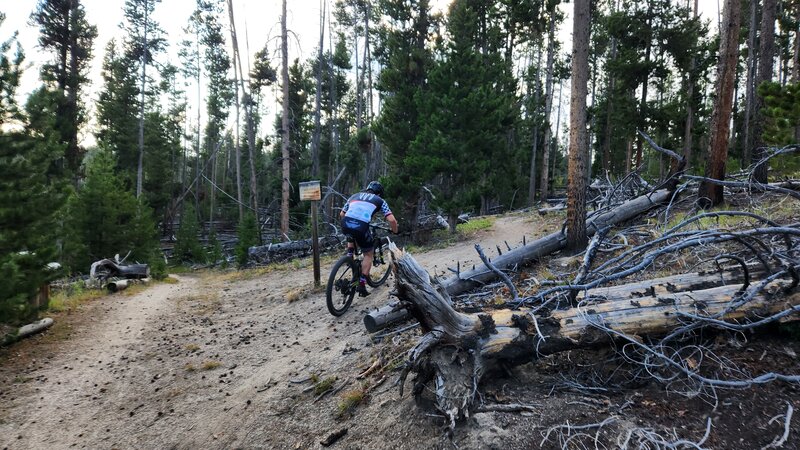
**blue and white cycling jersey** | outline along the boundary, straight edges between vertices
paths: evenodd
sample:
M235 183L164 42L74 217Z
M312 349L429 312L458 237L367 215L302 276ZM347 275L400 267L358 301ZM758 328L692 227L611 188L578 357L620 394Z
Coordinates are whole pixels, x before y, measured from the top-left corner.
M362 192L352 195L342 209L345 213L345 218L355 219L367 223L369 223L373 214L379 209L384 215L384 217L391 215L392 213L386 201L377 195L366 192Z

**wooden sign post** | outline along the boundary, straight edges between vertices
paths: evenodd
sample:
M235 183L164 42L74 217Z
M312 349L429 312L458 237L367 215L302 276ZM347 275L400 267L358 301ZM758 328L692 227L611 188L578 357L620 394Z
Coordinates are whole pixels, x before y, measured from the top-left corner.
M317 220L318 201L321 200L321 190L319 181L299 182L300 201L306 200L311 201L311 220L313 261L314 281L314 286L320 286L320 261Z

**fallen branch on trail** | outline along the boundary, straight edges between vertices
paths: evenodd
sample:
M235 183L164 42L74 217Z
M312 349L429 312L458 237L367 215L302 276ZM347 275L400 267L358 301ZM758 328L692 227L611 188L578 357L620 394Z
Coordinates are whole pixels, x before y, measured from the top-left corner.
M721 387L739 386L776 380L800 382L800 376L769 373L752 379L712 380L705 377L697 370L683 366L666 355L641 344L643 336L665 334L686 324L689 316L728 322L762 321L765 316L774 317L784 311L800 311L800 293L787 271L766 278L743 292L742 288L750 274L745 268L736 268L723 274L698 273L664 278L644 290L643 283L586 291L576 307L563 310L536 309L498 310L475 314L467 314L456 311L444 286L434 282L426 271L408 254L392 245L391 250L396 272L397 296L420 323L424 334L415 347L409 351L407 364L400 378L401 392L407 374L414 371L417 375L412 393L416 396L423 395L431 383L436 407L447 418L447 427L452 431L457 421L469 416L482 377L491 371L528 362L545 355L576 348L597 346L612 341L639 344L667 360L667 364L697 382L717 384ZM682 292L669 292L683 285L694 289Z

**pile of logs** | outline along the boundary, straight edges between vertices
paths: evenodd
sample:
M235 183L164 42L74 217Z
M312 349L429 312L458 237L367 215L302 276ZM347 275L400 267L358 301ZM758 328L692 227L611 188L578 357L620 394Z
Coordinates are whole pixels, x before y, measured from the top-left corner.
M740 331L797 318L800 307L800 222L784 225L746 211L721 211L696 214L668 229L664 225L647 241L636 246L626 241L624 245L603 243L611 227L618 227L653 207L666 204L664 215L665 223L677 194L697 179L682 174L683 162L681 158L676 171L650 192L627 201L614 200L619 191L612 187L596 202L597 208L587 221L587 235L594 235L572 280L547 288L542 286L532 295L520 298L508 273L565 247L564 229L509 251L491 261L475 246L485 264L442 281L432 278L411 255L391 245L397 301L369 314L364 321L371 332L408 313L418 321L423 334L408 354L400 379L401 396L408 374L416 374L412 392L417 397L432 395L437 410L445 417L449 432L474 410L479 384L485 375L556 353L578 348L620 344L641 359L635 362L657 368L668 379L681 378L701 389L738 388L775 381L800 383L800 375L770 372L753 375L737 370L708 371L682 358L681 349L688 340L695 349L703 347L694 331L705 328ZM500 277L511 295L502 309L489 309L476 313L459 312L450 297L479 288ZM657 266L674 269L674 261L688 259L698 268L713 263L717 269L693 271L621 284L625 279ZM794 181L775 186L750 182L730 182L726 187L778 193L799 199ZM736 228L707 228L697 225L705 219L735 218ZM593 268L595 255L604 244L606 249L626 249ZM643 376L657 377L648 369ZM678 180L689 180L678 187Z

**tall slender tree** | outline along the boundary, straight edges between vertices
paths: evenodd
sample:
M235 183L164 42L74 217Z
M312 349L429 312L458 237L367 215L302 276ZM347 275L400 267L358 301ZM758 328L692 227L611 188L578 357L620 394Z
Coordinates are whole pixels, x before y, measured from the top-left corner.
M146 99L148 88L147 68L154 63L156 54L163 50L165 43L163 32L153 18L155 7L161 0L126 0L124 7L125 20L122 27L126 33L126 57L138 68L139 78L138 157L136 173L136 194L137 198L141 197L143 188L144 172L143 164L145 151L145 121Z
M763 0L762 14L759 37L759 54L756 82L757 87L763 83L773 80L773 63L775 55L775 25L777 5L777 0ZM755 111L756 116L753 133L753 143L752 162L755 163L763 159L766 154L766 144L763 138L766 117L764 100L762 96L756 96ZM766 164L761 164L756 167L753 174L755 180L763 183L767 182L768 168Z
M548 40L546 61L546 68L544 122L544 143L542 163L542 172L540 184L541 198L546 201L549 193L549 172L551 147L552 127L550 121L550 116L552 108L554 92L553 85L555 65L554 67L556 46L555 33L558 0L548 0L548 12L550 16L548 30Z
M92 44L97 35L97 26L90 25L86 19L84 8L80 0L39 0L35 10L31 16L31 21L39 27L39 45L44 51L53 54L53 59L41 66L41 78L47 83L57 105L55 119L60 141L66 145L65 156L66 166L76 187L80 175L80 168L85 152L79 142L79 130L86 122L86 112L81 97L81 93L88 82L87 73L92 56Z
M284 239L288 239L289 225L290 161L290 147L289 112L289 77L287 16L287 0L282 0L281 29L281 79L283 96L282 101L281 149L282 161L281 204L281 231Z
M570 113L569 157L568 172L567 207L567 244L569 248L576 249L585 245L586 241L586 184L585 170L588 145L588 139L586 127L586 104L588 92L588 78L589 74L588 59L590 31L590 0L574 0L573 27L572 71Z
M400 205L395 213L413 231L416 226L416 217L420 194L420 186L411 182L414 175L405 161L415 157L412 145L422 120L416 105L417 97L425 94L427 76L433 60L430 46L435 20L431 15L429 0L381 0L380 7L387 20L381 31L382 41L377 57L383 68L378 79L378 89L382 96L383 106L380 115L374 125L376 135L386 148L390 165L394 169L385 177L386 189L390 201L395 200L392 204Z
M717 71L717 95L715 99L710 128L710 141L705 172L706 177L718 180L724 179L728 150L730 123L732 108L735 73L738 57L738 44L741 14L741 2L737 0L726 0L724 8L720 42L719 59ZM703 181L700 186L699 195L700 199L699 204L704 207L719 205L723 200L723 186Z

